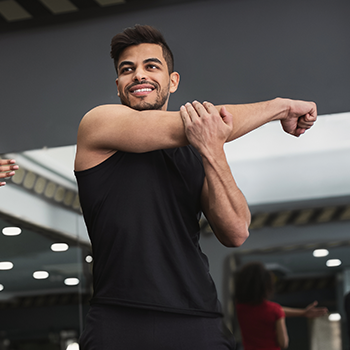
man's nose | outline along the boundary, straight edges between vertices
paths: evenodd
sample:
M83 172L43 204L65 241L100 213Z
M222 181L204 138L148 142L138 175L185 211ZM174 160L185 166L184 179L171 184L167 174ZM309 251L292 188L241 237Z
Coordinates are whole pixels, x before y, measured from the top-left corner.
M134 81L140 81L147 80L146 77L145 71L142 69L136 69L134 73Z

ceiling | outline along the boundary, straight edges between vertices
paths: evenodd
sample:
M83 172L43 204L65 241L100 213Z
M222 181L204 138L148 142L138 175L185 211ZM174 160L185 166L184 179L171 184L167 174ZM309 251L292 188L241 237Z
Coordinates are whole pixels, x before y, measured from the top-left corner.
M145 1L141 0L0 0L0 31L6 31L22 29L38 26L47 25L80 20L95 17L131 11L136 9L140 10L145 8L149 8L196 1L197 0L149 0Z

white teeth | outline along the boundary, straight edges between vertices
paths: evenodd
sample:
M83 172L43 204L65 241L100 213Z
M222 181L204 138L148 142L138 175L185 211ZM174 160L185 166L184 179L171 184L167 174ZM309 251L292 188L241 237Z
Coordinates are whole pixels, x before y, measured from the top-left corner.
M149 88L144 88L142 89L138 89L133 91L134 93L143 92L150 92L153 90Z

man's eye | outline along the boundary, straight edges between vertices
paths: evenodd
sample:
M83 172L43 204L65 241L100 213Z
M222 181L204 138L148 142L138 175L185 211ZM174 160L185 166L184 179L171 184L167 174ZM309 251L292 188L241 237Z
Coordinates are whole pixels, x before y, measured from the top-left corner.
M148 68L152 70L155 69L159 68L155 65L153 64L149 64L151 65L148 65Z
M130 67L125 67L121 69L120 72L121 73L125 73L131 71L132 68Z

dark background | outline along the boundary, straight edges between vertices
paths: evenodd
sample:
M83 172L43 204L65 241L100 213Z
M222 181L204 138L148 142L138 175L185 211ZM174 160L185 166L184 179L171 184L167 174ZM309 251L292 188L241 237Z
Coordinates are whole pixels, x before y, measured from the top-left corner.
M113 6L91 16L75 15L74 20L63 16L64 21L47 21L42 25L30 25L30 20L23 25L2 26L0 33L0 106L1 124L0 151L4 153L44 147L53 147L75 144L79 121L87 111L97 105L107 103L119 103L116 93L114 67L109 55L111 38L118 32L137 23L154 25L162 31L175 55L175 68L182 75L179 90L171 97L170 110L177 110L181 104L194 99L206 100L216 103L244 103L271 99L277 96L317 101L320 114L350 111L350 20L350 2L346 0L300 0L292 1L270 0L248 0L236 1L214 0L216 1L159 2L158 6L140 7L129 1L126 7Z

